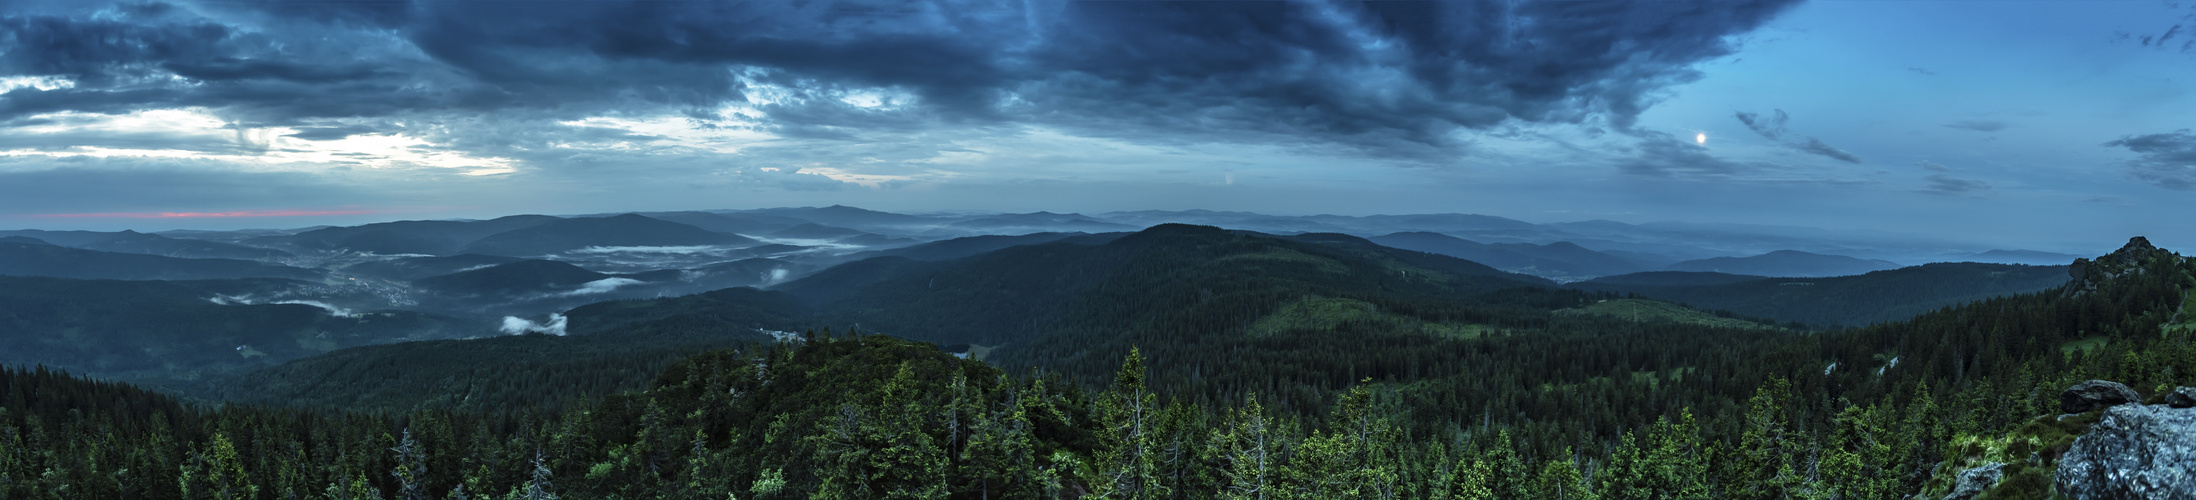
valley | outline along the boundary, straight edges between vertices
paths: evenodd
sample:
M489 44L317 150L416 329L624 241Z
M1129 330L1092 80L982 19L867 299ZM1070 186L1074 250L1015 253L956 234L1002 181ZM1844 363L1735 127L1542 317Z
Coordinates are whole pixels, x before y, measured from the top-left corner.
M2182 310L2196 284L2196 263L2136 240L2113 254L2063 265L1966 262L1896 266L1789 251L1643 264L1636 249L1599 251L1570 241L1478 243L1458 235L1553 234L1562 228L1473 216L1259 219L1266 229L1368 227L1335 232L1271 232L1170 222L1137 227L1159 215L920 216L833 208L396 222L295 231L191 232L171 239L220 243L226 256L261 251L257 260L166 256L61 246L19 231L15 269L78 269L0 277L0 364L7 364L8 436L111 432L162 438L191 461L138 465L185 481L68 482L91 491L163 495L238 480L261 492L534 491L553 477L565 495L649 497L718 496L864 498L895 490L919 497L1211 496L1263 483L1307 497L1390 495L1415 498L1543 497L1545 491L1716 491L1735 499L1763 491L1828 492L1854 499L1946 490L1959 443L2004 438L2052 404L2049 395L2085 376L2123 380L2155 399L2196 371ZM37 428L25 418L89 404L85 398L130 401L106 420ZM135 458L69 459L1 454L0 473L44 465L87 475ZM1846 428L1908 436L1889 448L1864 447ZM321 453L359 447L427 450L336 459ZM204 454L227 445L239 456L289 458L246 464ZM1271 460L1276 476L1241 476L1247 460ZM424 466L425 476L364 473ZM41 488L18 481L0 484L0 493ZM1642 466L1696 471L1664 477Z

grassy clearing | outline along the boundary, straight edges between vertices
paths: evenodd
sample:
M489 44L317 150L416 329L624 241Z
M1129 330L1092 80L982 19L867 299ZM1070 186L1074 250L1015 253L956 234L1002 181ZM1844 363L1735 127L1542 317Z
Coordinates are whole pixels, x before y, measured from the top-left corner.
M2059 457L2070 449L2075 439L2088 431L2091 425L2101 418L2103 410L2068 416L2062 420L2059 415L2040 416L2001 436L1958 435L1945 450L1945 460L1938 470L1925 484L1918 498L1939 498L1950 492L1961 472L1993 462L2006 464L2003 479L1994 487L1984 492L1981 498L2042 500L2055 497L2051 495L2051 484Z
M1250 327L1249 331L1252 336L1271 336L1293 331L1322 331L1333 330L1346 323L1372 324L1381 329L1393 332L1412 332L1449 339L1464 340L1476 339L1498 331L1484 325L1429 322L1407 316L1379 311L1373 304L1353 299L1321 297L1314 296L1289 303L1274 313L1260 319Z
M1214 262L1222 262L1240 260L1257 260L1290 262L1308 264L1322 272L1336 274L1346 274L1350 271L1347 266L1336 260L1316 256L1289 249L1276 249L1263 252L1234 255L1219 259Z
M1671 303L1639 299L1611 299L1576 308L1557 310L1557 314L1593 314L1642 321L1659 321L1724 328L1775 329L1779 327L1732 318L1726 318Z
M2060 347L2063 355L2070 355L2077 351L2086 351L2085 354L2093 354L2105 348L2109 343L2109 338L2104 336L2091 336L2062 344Z
M2168 335L2188 333L2196 330L2196 290L2192 290L2184 295L2184 301L2177 315L2177 321L2164 325L2162 330Z
M1419 326L1422 333L1433 336L1457 340L1469 340L1481 338L1499 332L1499 330L1485 325L1471 324L1461 324L1422 322Z
M1697 371L1695 367L1686 366L1672 369L1656 371L1634 371L1629 374L1628 381L1633 384L1645 385L1651 388L1659 388L1660 384L1667 382L1680 382L1690 373ZM1543 392L1566 391L1589 385L1600 386L1608 386L1615 383L1615 378L1604 376L1590 377L1586 382L1565 384L1544 383L1538 388Z

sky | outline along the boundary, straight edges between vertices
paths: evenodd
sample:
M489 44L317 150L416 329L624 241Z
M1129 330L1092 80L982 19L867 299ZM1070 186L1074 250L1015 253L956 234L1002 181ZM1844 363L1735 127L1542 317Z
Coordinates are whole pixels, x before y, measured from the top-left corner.
M670 0L246 0L150 2L0 0L0 227L115 229L278 227L518 214L848 205L899 212L1208 209L1288 214L1477 213L1540 222L1589 220L1721 222L1909 232L2042 249L2089 249L2136 234L2196 248L2196 80L2196 1L1467 0L1357 3L1305 1L737 2Z

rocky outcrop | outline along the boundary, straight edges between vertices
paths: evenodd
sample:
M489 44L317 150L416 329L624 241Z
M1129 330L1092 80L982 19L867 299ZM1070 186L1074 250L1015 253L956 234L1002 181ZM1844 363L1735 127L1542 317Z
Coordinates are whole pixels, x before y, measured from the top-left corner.
M2064 290L2064 294L2070 296L2083 294L2096 290L2100 283L2130 274L2141 273L2154 257L2173 255L2154 246L2144 237L2132 237L2122 248L2095 260L2077 258L2069 267L2070 281Z
M2196 477L2190 470L2196 468L2196 408L2170 408L2165 405L2129 405L2110 406L2088 434L2079 437L2059 461L2054 485L2060 492L2076 500L2107 499L2167 499L2196 500Z
M2100 408L2104 408L2122 404L2140 402L2141 398L2135 391L2123 384L2102 380L2089 380L2070 387L2061 393L2062 411L2066 413L2084 413Z
M2196 407L2196 387L2180 387L2165 396L2164 402L2172 408L2189 408Z
M1970 469L1961 473L1952 492L1943 498L1943 500L1971 500L1979 496L1983 492L1998 483L2003 476L2003 463L1992 462L1985 465Z

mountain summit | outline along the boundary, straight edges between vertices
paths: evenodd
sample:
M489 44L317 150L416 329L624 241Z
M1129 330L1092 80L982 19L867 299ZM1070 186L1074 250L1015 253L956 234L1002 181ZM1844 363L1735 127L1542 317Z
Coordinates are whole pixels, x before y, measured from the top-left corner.
M2174 253L2154 247L2144 236L2134 236L2122 248L2093 260L2079 257L2068 267L2071 280L2066 289L2068 295L2078 295L2094 291L2103 283L2127 276L2144 274L2148 267L2158 264L2161 257L2167 258L2178 257Z

